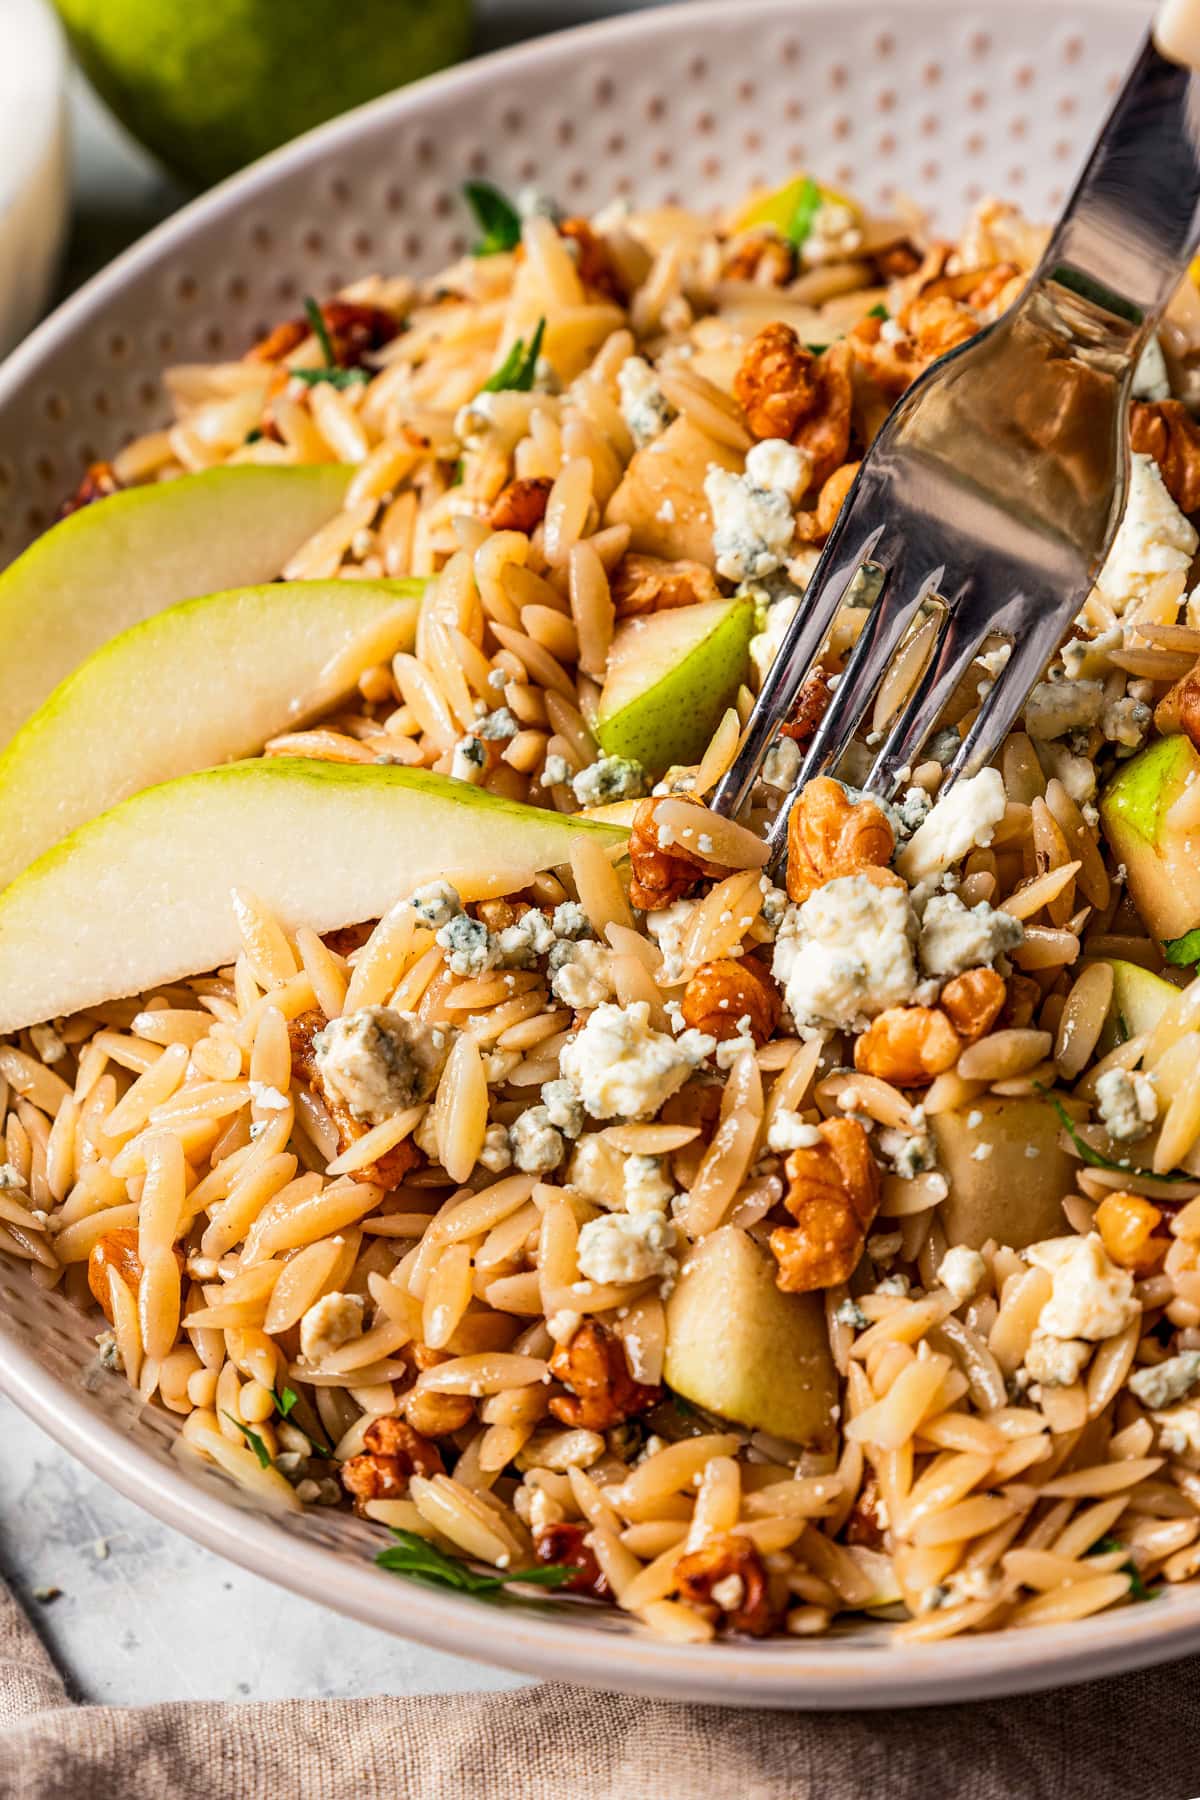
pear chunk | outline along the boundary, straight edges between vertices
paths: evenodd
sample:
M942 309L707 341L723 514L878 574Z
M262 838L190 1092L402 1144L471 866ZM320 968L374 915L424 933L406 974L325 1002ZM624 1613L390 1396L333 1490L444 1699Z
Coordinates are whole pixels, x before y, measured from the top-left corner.
M230 894L234 887L256 892L289 930L305 923L319 932L378 918L395 902L430 880L478 870L481 882L472 896L464 879L464 897L480 897L499 870L539 871L568 861L572 838L588 834L604 845L619 845L626 835L618 829L511 802L439 774L402 767L276 758L233 763L148 789L77 830L33 864L0 897L0 1034L226 964L240 949Z
M46 532L0 575L0 640L5 648L0 680L0 744L88 654L117 633L180 600L228 588L274 580L300 545L340 510L353 469L331 464L289 467L232 466L122 491L73 513Z
M74 827L150 785L253 753L272 735L298 727L349 692L364 668L412 645L424 583L332 580L238 589L178 604L116 636L64 681L0 754L0 888Z
M658 778L670 765L697 763L719 721L749 673L749 643L754 631L754 609L751 601L723 598L629 619L617 629L610 651L607 678L599 701L596 734L604 752L639 761L652 778Z
M951 1191L941 1207L941 1220L949 1243L978 1249L989 1237L1017 1250L1063 1231L1062 1199L1074 1191L1077 1163L1060 1147L1061 1123L1053 1106L1043 1098L981 1096L964 1107L935 1115L931 1123ZM1085 1111L1078 1102L1064 1101L1065 1110L1076 1117Z
M1097 1052L1103 1056L1119 1045L1154 1028L1168 1004L1178 997L1179 987L1139 965L1120 959L1108 959L1114 975L1113 993L1105 1023L1097 1044Z
M776 1286L774 1259L743 1230L726 1225L701 1240L689 1252L667 1305L664 1380L683 1398L732 1422L808 1447L826 1449L834 1445L838 1379L830 1355L822 1298L817 1294L786 1294Z
M1159 739L1124 764L1105 790L1099 806L1103 828L1118 860L1125 865L1129 892L1137 911L1160 942L1180 937L1200 923L1200 824L1172 821L1171 809L1200 775L1200 756L1187 737L1181 734Z
M736 473L743 468L743 456L712 439L683 416L674 420L663 433L635 453L607 506L606 523L631 525L630 549L670 560L691 560L713 567L713 520L704 492L704 478L712 463Z

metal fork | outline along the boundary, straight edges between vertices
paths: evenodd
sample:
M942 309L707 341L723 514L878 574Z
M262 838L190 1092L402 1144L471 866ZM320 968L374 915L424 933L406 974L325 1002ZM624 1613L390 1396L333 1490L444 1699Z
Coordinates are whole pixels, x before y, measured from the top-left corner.
M1010 660L988 690L940 789L992 759L1090 590L1120 521L1128 480L1127 405L1137 360L1200 239L1200 82L1183 63L1200 64L1200 0L1169 0L1132 66L1040 263L1021 297L1001 319L934 364L900 399L865 458L750 715L738 754L712 796L715 810L733 816L742 806L856 575L878 594L769 836L772 865L784 852L789 811L805 782L836 767L923 603L936 597L944 611L923 671L887 732L865 785L886 798L917 755L988 635L999 634L1011 644Z

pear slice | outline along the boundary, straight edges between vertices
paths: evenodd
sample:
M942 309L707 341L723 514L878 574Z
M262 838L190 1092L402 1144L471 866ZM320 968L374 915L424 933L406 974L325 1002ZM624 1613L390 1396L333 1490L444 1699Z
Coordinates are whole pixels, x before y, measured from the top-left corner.
M88 654L118 632L183 599L275 579L295 551L340 509L353 469L333 464L290 467L233 466L120 492L73 513L41 536L0 575L0 642L5 646L0 682L0 744Z
M704 478L712 464L736 473L742 470L744 457L710 437L684 416L679 417L659 436L636 452L606 507L606 524L628 524L631 529L630 549L670 560L691 560L713 567L713 517L704 492Z
M259 895L289 929L305 923L320 932L380 917L391 904L424 883L457 871L480 870L483 893L497 870L542 870L568 861L571 840L585 833L604 845L621 845L626 834L615 828L517 804L430 771L274 757L233 763L146 790L77 830L33 864L0 897L0 1034L226 964L240 949L230 890L242 886Z
M604 752L636 760L656 779L671 765L698 762L722 715L749 674L749 643L754 631L754 607L750 600L721 599L629 619L617 629L610 651L607 678L600 698L595 731Z
M1173 983L1139 965L1120 959L1108 959L1114 975L1113 993L1105 1023L1097 1044L1098 1055L1104 1055L1131 1038L1153 1030L1169 1003L1178 997L1180 989Z
M333 580L238 589L181 603L119 634L66 679L0 753L0 888L71 829L152 784L252 754L272 735L296 727L349 692L364 668L412 645L424 581L377 583Z
M1062 1124L1051 1102L1040 1098L981 1096L959 1109L939 1113L931 1121L941 1163L949 1182L949 1194L941 1205L941 1220L949 1243L978 1249L990 1238L1015 1249L1063 1232L1062 1198L1074 1191L1078 1163L1061 1147ZM1060 1102L1072 1117L1085 1117L1086 1109L1078 1102L1067 1098Z
M676 1393L723 1418L811 1448L832 1447L837 1401L837 1379L830 1353L822 1296L785 1293L776 1285L774 1259L743 1230L726 1225L691 1247L667 1304L664 1380Z
M1103 829L1119 861L1125 865L1129 892L1140 916L1161 942L1181 936L1200 923L1200 824L1182 824L1170 818L1171 808L1200 774L1200 755L1185 735L1179 734L1157 740L1124 764L1102 795L1100 810Z

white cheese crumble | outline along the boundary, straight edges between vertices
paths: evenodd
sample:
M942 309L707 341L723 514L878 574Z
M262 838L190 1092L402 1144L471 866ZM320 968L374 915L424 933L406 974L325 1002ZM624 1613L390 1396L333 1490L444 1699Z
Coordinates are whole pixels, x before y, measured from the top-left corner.
M776 939L773 962L774 979L784 988L787 1004L801 1034L811 1036L814 1030L856 1029L887 1008L910 1000L916 985L909 896L900 887L878 887L863 875L834 879L817 890L801 905L788 907Z
M1096 1232L1085 1235L1052 1239L1033 1245L1025 1253L1027 1261L1051 1274L1053 1291L1039 1313L1038 1330L1045 1335L1063 1340L1084 1339L1094 1343L1118 1334L1138 1316L1140 1308L1133 1295L1133 1276L1112 1262Z
M1044 741L1060 738L1073 731L1089 729L1098 722L1104 707L1104 687L1099 680L1083 679L1071 680L1065 679L1039 681L1028 696L1024 711L1024 724L1030 737Z
M557 1167L564 1158L565 1144L562 1133L551 1124L548 1109L543 1105L535 1105L519 1115L509 1129L509 1142L515 1166L524 1173L542 1174Z
M1186 1404L1152 1415L1158 1429L1161 1448L1173 1456L1200 1456L1200 1412L1194 1404Z
M488 1125L485 1134L484 1143L478 1157L479 1164L490 1172L498 1174L511 1167L513 1159L508 1130L503 1124Z
M996 827L1004 817L1006 801L1002 776L994 768L986 768L974 776L960 779L935 805L896 859L896 867L910 884L931 878L962 859L974 848L990 845Z
M313 1040L316 1064L323 1087L334 1098L343 1102L357 1118L374 1125L429 1098L443 1069L455 1032L447 1025L429 1025L412 1014L381 1006L370 1006L331 1021Z
M362 1335L365 1306L364 1297L335 1291L324 1296L306 1311L300 1321L300 1347L303 1357L311 1364L318 1364L327 1356L345 1344Z
M799 745L791 737L781 737L772 746L764 760L761 778L765 784L785 793L790 791L799 772L803 754Z
M1096 1082L1096 1095L1100 1119L1111 1139L1118 1142L1131 1142L1145 1136L1158 1116L1158 1101L1152 1079L1142 1073L1115 1068L1102 1074Z
M663 958L661 981L666 986L676 985L684 978L682 947L700 901L680 900L667 907L646 914L647 930L657 943Z
M815 211L807 234L800 248L800 260L808 268L834 261L841 261L853 256L861 247L863 241L861 229L853 209L841 201L827 199Z
M1050 1387L1070 1386L1078 1379L1092 1351L1092 1344L1078 1339L1060 1337L1036 1331L1027 1349L1024 1368L1029 1380Z
M736 475L713 463L706 474L704 488L713 516L713 543L717 573L733 581L760 579L780 568L788 556L794 533L793 505L786 491L760 486L746 475Z
M937 1281L951 1293L956 1305L960 1305L973 1296L985 1278L987 1267L985 1260L978 1251L961 1245L951 1247L942 1259L937 1270Z
M1136 366L1133 379L1132 396L1135 400L1159 402L1171 398L1171 390L1165 360L1157 334L1151 334L1146 343Z
M812 456L784 439L774 438L756 442L746 456L745 473L756 488L782 491L795 504L812 482Z
M625 360L617 374L621 411L636 448L643 448L663 433L678 415L656 382L655 372L650 363L640 356L631 356Z
M601 755L596 761L583 769L571 781L572 791L579 807L595 806L625 799L643 797L647 791L645 773L640 763L617 756Z
M608 1213L586 1223L580 1230L578 1242L578 1267L584 1276L601 1284L638 1282L654 1277L672 1277L676 1268L670 1252L675 1242L675 1228L660 1211L648 1211L639 1214Z
M982 901L969 910L955 894L932 896L923 912L918 943L918 953L922 969L931 977L948 979L970 968L988 965L1023 941L1024 928L1020 921Z
M1200 1381L1200 1352L1188 1351L1169 1358L1159 1364L1136 1369L1129 1377L1127 1385L1141 1403L1149 1409L1156 1410L1168 1407L1183 1396Z
M1200 538L1167 491L1155 459L1139 452L1132 456L1126 508L1111 549L1096 582L1118 615L1148 595L1156 582L1165 574L1185 577Z
M576 1037L563 1048L560 1058L560 1071L576 1091L588 1112L595 1118L636 1118L652 1116L716 1047L713 1038L692 1029L675 1038L654 1029L649 1023L649 1003L641 1001L625 1006L605 1003L595 1008Z
M575 1010L589 1010L612 998L611 959L609 950L598 942L585 940L563 946L555 952L552 962L551 988L556 997Z
M462 913L462 902L456 889L448 882L439 880L419 888L410 896L409 905L420 921L431 929L437 930Z
M821 1141L819 1129L804 1120L799 1113L785 1108L779 1108L770 1119L767 1135L767 1148L777 1154L785 1155L796 1149L812 1147Z

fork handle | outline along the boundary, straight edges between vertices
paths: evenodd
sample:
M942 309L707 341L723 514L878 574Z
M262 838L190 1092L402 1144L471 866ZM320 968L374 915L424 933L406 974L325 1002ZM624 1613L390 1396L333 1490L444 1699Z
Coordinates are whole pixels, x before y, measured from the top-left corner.
M1124 352L1132 362L1185 271L1200 237L1200 78L1192 73L1192 63L1200 64L1200 0L1165 0L1153 32L1143 42L1031 283L1030 293L1053 287L1073 289L1111 317Z

